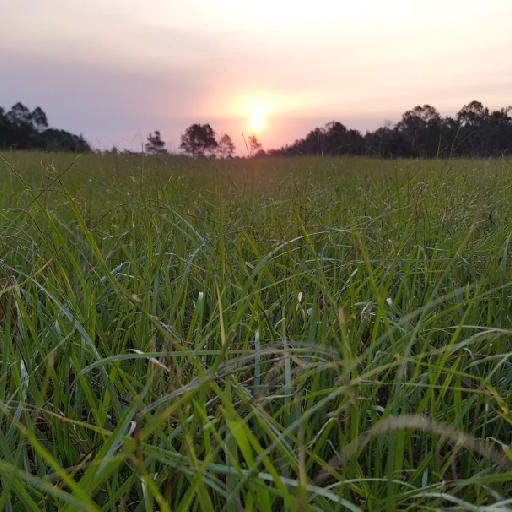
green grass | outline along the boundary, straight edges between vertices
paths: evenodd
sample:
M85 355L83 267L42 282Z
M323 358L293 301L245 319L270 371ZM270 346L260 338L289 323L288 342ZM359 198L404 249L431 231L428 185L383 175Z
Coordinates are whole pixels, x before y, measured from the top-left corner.
M285 510L512 510L512 246L512 161L390 161L320 158L221 162L115 156L4 153L0 155L0 307L0 510L86 510L90 511Z

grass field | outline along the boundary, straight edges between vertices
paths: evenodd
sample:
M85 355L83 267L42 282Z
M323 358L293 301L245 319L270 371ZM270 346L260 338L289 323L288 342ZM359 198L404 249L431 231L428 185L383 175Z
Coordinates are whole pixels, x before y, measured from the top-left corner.
M36 153L4 153L0 155L0 482L0 510L176 511L197 510L352 510L512 510L512 161L392 161L316 158L219 162L169 157L43 155Z

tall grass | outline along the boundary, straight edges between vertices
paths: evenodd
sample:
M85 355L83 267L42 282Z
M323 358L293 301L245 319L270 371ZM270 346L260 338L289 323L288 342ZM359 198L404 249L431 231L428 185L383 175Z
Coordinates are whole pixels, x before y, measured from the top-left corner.
M222 162L166 158L47 155L32 153L0 154L0 400L0 510L178 510L512 510L512 476L512 276L510 246L512 232L511 161L383 161L359 159L294 159Z

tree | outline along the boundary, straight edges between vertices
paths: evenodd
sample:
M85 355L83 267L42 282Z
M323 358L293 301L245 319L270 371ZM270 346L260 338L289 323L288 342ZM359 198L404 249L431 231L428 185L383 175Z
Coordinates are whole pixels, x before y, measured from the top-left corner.
M48 120L46 115L41 107L36 107L32 112L24 105L19 101L7 112L0 106L0 148L19 149L41 149L53 151L71 151L76 152L91 151L91 148L82 135L77 136L64 130L52 129L48 129Z
M235 146L232 141L231 137L227 134L223 134L219 140L217 146L217 154L220 158L225 159L231 159L235 150Z
M437 155L439 151L441 118L437 110L431 105L415 106L413 109L405 112L402 117L402 121L397 125L397 129L403 134L410 147L409 151L413 157L433 157Z
M252 157L257 155L261 156L262 146L261 142L257 139L256 135L250 135L248 138L247 142L249 151L249 155Z
M70 133L64 130L54 129L51 128L46 130L39 136L38 140L40 141L38 147L51 151L89 152L92 148L90 146L81 134L78 136Z
M474 100L468 104L463 106L461 110L457 113L457 120L460 126L460 149L463 154L477 157L489 154L489 138L490 132L489 128L490 122L489 110L479 101Z
M46 115L42 108L38 106L32 111L31 116L31 120L33 128L37 131L41 132L48 128L48 120Z
M345 135L347 131L346 127L340 122L331 122L326 125L325 135L327 147L327 152L331 154L339 154L343 153L343 150Z
M165 142L162 140L160 132L157 129L154 133L150 133L147 138L147 141L145 145L145 149L147 153L152 155L159 154L164 154L168 152L165 148Z
M453 117L442 117L432 105L419 105L404 113L400 122L395 125L388 123L374 131L367 131L364 137L356 130L348 130L342 123L336 122L328 123L324 128L316 128L290 145L285 145L279 149L269 150L267 154L272 156L342 154L363 154L385 158L447 158L465 156L484 158L505 155L512 155L512 106L491 111L480 102L475 100L466 105Z
M457 114L457 119L463 127L467 126L475 128L481 127L485 122L489 116L489 112L488 108L484 107L480 101L474 100L463 107Z
M368 132L365 136L364 140L365 148L365 153L370 155L377 156L381 158L394 158L406 155L409 153L409 146L402 132L401 132L394 126L390 125L378 128L375 132Z
M33 147L37 147L37 142L34 141L35 134L32 126L30 110L20 102L17 102L5 116L6 125L2 131L4 134L2 138L2 145L10 148L25 149L29 149Z
M4 147L8 147L11 134L11 126L6 116L5 110L0 106L0 148Z
M324 128L316 128L308 133L305 138L298 141L298 145L299 153L320 155L324 155L327 149L328 142L327 141L326 132Z
M331 122L326 124L324 128L316 128L308 133L304 138L296 140L294 144L281 149L281 154L296 155L330 155L353 154L355 155L364 153L364 140L360 132L352 129L347 129L341 122ZM277 154L273 150L270 154Z
M218 144L215 137L215 132L209 124L205 124L203 125L195 123L190 126L181 137L181 143L180 148L186 153L191 155L200 157L209 156L213 156Z
M351 129L349 131L341 122L331 122L326 125L324 132L325 136L324 151L330 154L359 154L363 152L363 139L359 131Z
M24 105L21 102L17 102L11 109L7 114L7 119L13 124L17 126L28 125L32 123L31 113L29 109Z

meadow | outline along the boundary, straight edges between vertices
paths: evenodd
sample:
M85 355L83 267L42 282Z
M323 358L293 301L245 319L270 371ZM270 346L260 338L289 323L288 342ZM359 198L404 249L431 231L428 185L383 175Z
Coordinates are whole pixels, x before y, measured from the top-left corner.
M0 152L0 510L169 511L273 511L512 510L512 160L378 160L358 158L297 158L212 161L166 156L85 155Z

